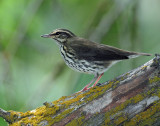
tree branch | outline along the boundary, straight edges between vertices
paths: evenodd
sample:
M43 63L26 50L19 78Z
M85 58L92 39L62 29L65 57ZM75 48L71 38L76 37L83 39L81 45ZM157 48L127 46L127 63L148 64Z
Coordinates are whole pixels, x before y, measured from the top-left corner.
M67 126L91 125L93 126L104 125L159 125L160 123L160 55L156 55L156 57L143 65L114 79L114 80L110 81L100 84L93 88L87 91L83 92L79 92L74 94L70 96L64 96L57 100L50 103L45 101L44 105L34 110L30 111L24 113L20 112L9 111L7 112L1 109L0 110L0 116L4 118L12 126L19 125L23 126L30 125L39 125L43 126L47 125L58 126L69 125Z

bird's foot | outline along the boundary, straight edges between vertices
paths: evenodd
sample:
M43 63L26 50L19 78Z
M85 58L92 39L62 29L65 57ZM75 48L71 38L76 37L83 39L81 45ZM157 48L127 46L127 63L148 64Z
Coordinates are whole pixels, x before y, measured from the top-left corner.
M90 89L91 88L85 87L80 91L83 92Z

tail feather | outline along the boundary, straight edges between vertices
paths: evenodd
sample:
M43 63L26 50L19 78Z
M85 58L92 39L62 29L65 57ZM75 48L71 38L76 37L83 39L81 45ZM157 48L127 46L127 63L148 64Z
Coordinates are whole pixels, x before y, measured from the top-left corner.
M153 54L143 53L133 53L127 57L130 58L135 58L141 56L151 56Z

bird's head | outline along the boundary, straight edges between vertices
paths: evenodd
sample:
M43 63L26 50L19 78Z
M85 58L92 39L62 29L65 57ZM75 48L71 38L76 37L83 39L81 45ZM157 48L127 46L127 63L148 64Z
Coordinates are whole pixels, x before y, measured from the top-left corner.
M68 38L71 38L76 36L70 31L66 29L57 29L52 32L48 34L42 35L41 37L47 38L51 38L55 40L60 44L61 44L67 41Z

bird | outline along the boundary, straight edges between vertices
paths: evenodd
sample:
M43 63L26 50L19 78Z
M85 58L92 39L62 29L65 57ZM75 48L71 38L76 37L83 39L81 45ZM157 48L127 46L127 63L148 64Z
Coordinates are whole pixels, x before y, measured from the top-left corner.
M59 28L48 34L41 35L41 37L46 38L51 38L55 40L58 45L60 49L61 54L65 62L70 68L74 70L82 73L93 74L94 78L81 90L82 92L87 90L91 88L91 87L88 87L94 82L95 82L92 86L92 87L97 86L96 85L105 72L114 64L120 61L128 59L135 58L139 56L151 56L151 54L145 53L134 52L120 49L115 47L103 44L101 44L76 36L75 34L68 30Z

